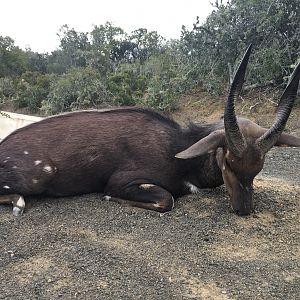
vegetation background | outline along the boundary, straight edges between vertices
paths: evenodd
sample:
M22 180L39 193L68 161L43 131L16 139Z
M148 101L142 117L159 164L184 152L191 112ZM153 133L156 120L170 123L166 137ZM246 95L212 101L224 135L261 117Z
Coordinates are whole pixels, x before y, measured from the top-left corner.
M23 50L16 46L14 41L9 37L0 36L0 108L7 108L32 114L49 115L72 110L112 106L135 105L151 107L158 110L171 111L177 109L179 96L197 87L214 95L222 95L226 92L236 66L247 46L252 42L255 54L251 59L248 70L247 82L248 88L262 88L272 86L283 88L292 70L300 57L300 0L232 0L225 3L221 0L216 0L212 4L215 8L202 25L196 19L192 31L188 31L183 25L180 40L167 40L155 31L149 31L145 28L139 28L129 34L109 22L95 26L91 32L79 32L63 24L58 33L60 41L59 48L51 53L37 53L29 49Z

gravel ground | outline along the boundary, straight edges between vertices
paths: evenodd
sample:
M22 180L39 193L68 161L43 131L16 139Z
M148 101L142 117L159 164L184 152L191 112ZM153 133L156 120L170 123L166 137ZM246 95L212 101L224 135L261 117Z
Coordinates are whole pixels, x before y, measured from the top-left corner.
M248 217L239 217L230 211L227 195L222 187L179 199L173 211L162 215L155 212L120 205L114 202L102 201L100 195L92 194L79 197L52 199L29 199L26 211L20 219L12 216L10 207L3 207L0 212L0 299L191 299L300 299L300 261L299 208L300 186L300 149L277 148L270 152L263 171L255 181L255 201L256 213Z

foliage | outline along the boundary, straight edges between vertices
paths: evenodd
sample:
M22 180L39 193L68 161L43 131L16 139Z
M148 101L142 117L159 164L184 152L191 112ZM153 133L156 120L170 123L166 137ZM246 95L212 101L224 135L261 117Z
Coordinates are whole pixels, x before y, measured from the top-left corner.
M200 25L198 19L192 31L187 31L184 27L182 33L182 49L192 65L197 65L197 75L201 83L212 92L220 92L233 75L233 71L243 52L251 42L254 46L254 55L250 64L250 71L248 80L252 83L266 84L272 81L279 83L283 82L285 77L291 72L291 65L299 59L300 47L300 4L298 0L287 1L283 0L267 0L263 1L253 0L246 1L238 0L233 0L225 5L220 1L215 1L216 10L211 13L204 24Z
M94 26L91 32L80 32L66 25L62 26L57 34L60 40L59 48L49 54L42 54L34 52L29 49L21 50L10 37L0 37L0 103L11 102L17 108L24 108L31 112L49 114L70 110L99 107L107 105L136 105L149 106L159 110L172 110L177 108L179 95L199 85L203 87L212 94L222 94L227 88L237 64L247 46L252 43L254 47L254 54L251 58L248 70L247 83L262 86L271 84L283 86L300 56L300 0L251 0L247 1L237 0L225 1L213 0L214 10L202 25L197 18L192 31L182 27L181 39L167 41L155 31L150 31L145 28L139 28L128 34L121 28L109 22Z
M46 100L42 101L41 111L47 114L54 114L66 111L82 109L93 107L99 107L105 104L109 99L109 97L105 87L98 73L93 68L88 67L86 68L75 68L71 69L66 73L51 81L50 90Z
M107 85L109 90L113 96L114 99L113 102L116 105L135 105L144 94L146 89L146 77L139 73L138 71L131 68L127 70L125 69L120 71L108 77L108 81Z
M20 76L17 81L16 88L16 93L13 99L14 105L18 108L26 108L30 111L35 113L40 110L42 101L46 99L48 94L50 90L50 86L51 76L49 75L42 75L38 72L27 71Z
M2 77L4 78L0 78L0 103L4 103L8 101L14 96L16 91L14 83L12 79L8 77Z
M37 72L44 74L47 72L48 56L47 54L42 54L35 52L34 52L29 49L28 48L26 52L27 60L27 68L26 68L28 71Z
M14 45L14 41L9 37L4 37L0 36L0 77L13 77L22 74L26 69L26 56L24 52L19 48Z
M185 74L186 70L175 48L170 48L157 55L152 57L143 65L143 71L148 80L148 87L147 92L142 102L143 105L165 111L170 111L176 109L178 102L177 102L179 94L190 88L187 82Z

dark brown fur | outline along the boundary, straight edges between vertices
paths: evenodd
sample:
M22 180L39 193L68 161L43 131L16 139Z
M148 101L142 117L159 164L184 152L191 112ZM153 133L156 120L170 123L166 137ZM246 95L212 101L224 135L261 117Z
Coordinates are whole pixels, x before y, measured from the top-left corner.
M65 196L94 192L98 192L131 200L131 195L123 192L129 187L147 183L159 186L169 192L172 196L177 197L187 193L188 189L185 183L187 181L199 187L214 187L223 183L221 174L212 155L207 155L186 161L176 159L175 154L185 149L215 129L217 125L192 126L188 129L183 129L175 122L153 111L133 108L128 108L104 111L87 111L71 113L46 119L15 131L0 143L0 193L4 195L8 194L18 194L25 195L43 194L53 196ZM42 169L45 165L50 166L53 172L46 172ZM36 165L37 160L43 162ZM9 186L9 190L2 187Z

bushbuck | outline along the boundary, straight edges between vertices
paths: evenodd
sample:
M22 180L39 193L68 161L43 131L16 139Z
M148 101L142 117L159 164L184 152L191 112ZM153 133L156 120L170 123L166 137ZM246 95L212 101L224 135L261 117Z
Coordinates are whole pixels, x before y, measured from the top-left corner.
M24 197L31 195L43 195L59 197L95 192L103 194L104 199L126 202L131 205L160 212L170 211L174 205L174 199L183 195L196 192L202 188L213 188L225 183L233 210L240 215L250 214L253 208L253 180L263 167L266 153L274 146L300 146L300 138L283 132L296 97L300 74L300 64L297 65L279 102L276 119L270 129L265 129L250 120L236 117L234 104L241 91L251 49L251 45L245 53L234 76L225 107L223 120L210 124L199 124L191 123L188 127L184 128L174 121L151 110L135 108L120 108L101 111L80 111L47 118L17 130L5 138L0 144L0 204L13 203L13 215L22 215L25 205Z

